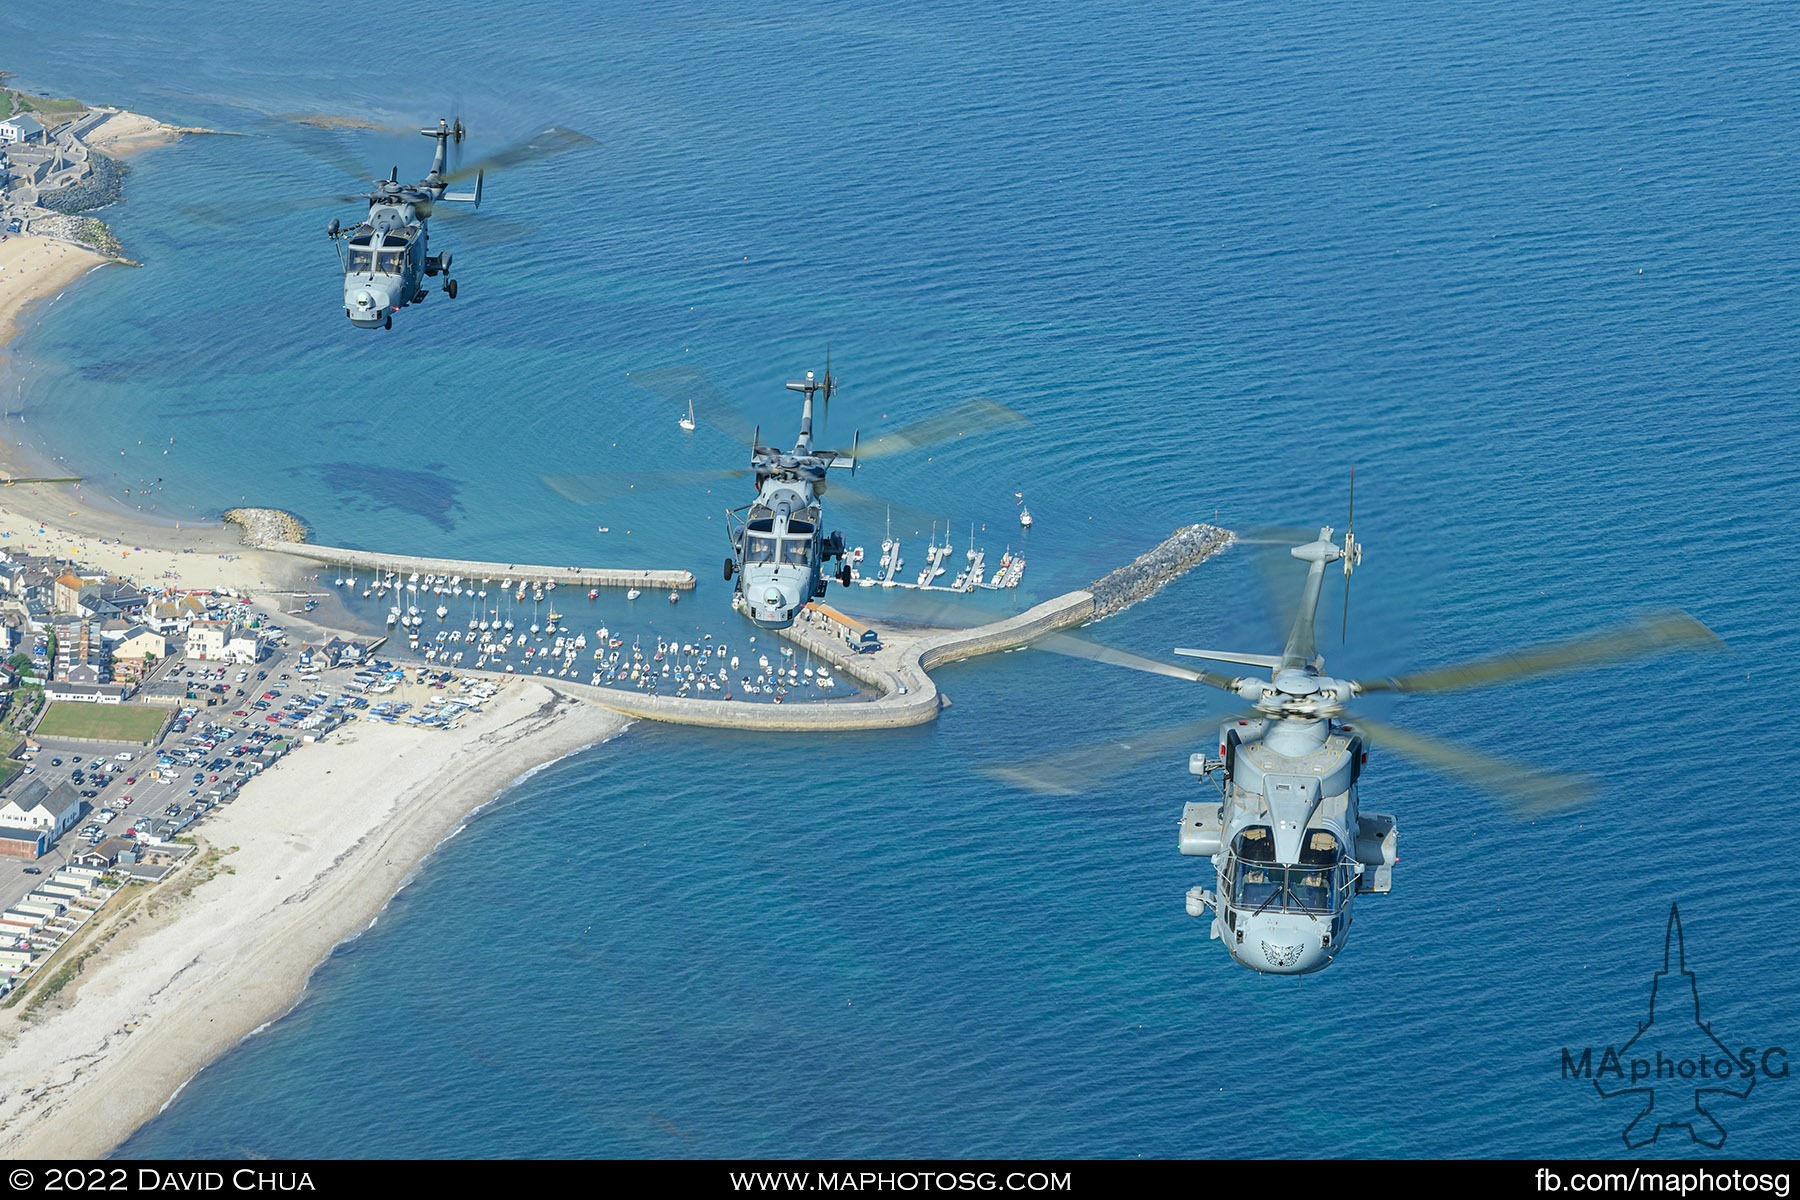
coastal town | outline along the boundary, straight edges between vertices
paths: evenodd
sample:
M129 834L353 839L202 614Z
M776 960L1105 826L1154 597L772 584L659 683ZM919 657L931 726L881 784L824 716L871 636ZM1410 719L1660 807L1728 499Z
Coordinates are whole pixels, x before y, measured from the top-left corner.
M385 639L332 635L302 642L238 591L147 586L52 555L0 550L0 797L0 860L15 868L0 872L0 998L39 973L122 886L157 882L195 849L193 826L235 799L242 787L298 746L311 744L353 719L448 729L494 696L498 684L402 666L375 656ZM437 693L418 707L391 694L410 682Z

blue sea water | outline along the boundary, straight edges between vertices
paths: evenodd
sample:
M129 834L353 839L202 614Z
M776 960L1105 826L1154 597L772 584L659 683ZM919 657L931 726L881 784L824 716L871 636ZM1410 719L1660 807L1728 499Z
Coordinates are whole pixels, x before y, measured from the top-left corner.
M1704 1017L1732 1048L1795 1045L1800 988L1783 939L1800 914L1782 863L1794 789L1787 696L1800 642L1781 565L1797 500L1793 105L1800 34L1781 7L1752 4L1099 3L1052 11L1025 4L485 5L445 0L421 24L372 29L366 6L139 2L74 27L31 0L9 22L4 65L23 85L254 136L189 139L137 159L112 223L142 269L99 272L41 316L6 382L5 427L165 517L209 516L242 500L294 509L324 542L481 558L692 567L703 583L681 608L696 629L743 632L725 610L723 510L744 485L692 479L742 460L720 400L779 434L796 416L780 383L830 356L843 381L829 434L876 433L981 394L1029 420L859 471L869 502L837 509L853 544L943 518L998 550L1017 541L1015 491L1035 514L1022 605L1084 583L1186 523L1341 526L1352 465L1363 561L1344 645L1320 622L1334 674L1384 675L1574 634L1650 608L1687 608L1733 647L1466 694L1369 704L1370 714L1601 784L1584 812L1536 820L1376 746L1362 801L1401 820L1394 893L1364 900L1346 953L1323 975L1283 981L1235 968L1181 904L1206 871L1174 851L1186 753L1121 759L1082 796L1047 798L997 784L977 770L1070 744L1132 737L1215 707L1186 684L1027 651L944 670L952 706L933 727L879 736L779 738L640 727L517 785L443 848L372 929L334 953L294 1012L199 1075L121 1156L1611 1157L1643 1101L1562 1077L1562 1050L1622 1044L1646 1016L1671 902L1679 902ZM428 144L411 134L305 131L281 115L324 112L404 126L456 111L483 152L555 123L594 137L595 147L491 174L481 212L432 221L462 284L374 335L346 327L324 226L355 174L422 171ZM1145 655L1196 644L1266 652L1300 573L1278 548L1244 544L1093 633ZM1745 1097L1707 1100L1740 1156L1800 1153L1800 1082L1762 1077ZM654 466L688 483L625 495L547 486L543 476L609 476ZM1671 1126L1648 1154L1712 1154ZM692 397L702 430L675 427ZM1692 1102L1659 1088L1659 1114Z

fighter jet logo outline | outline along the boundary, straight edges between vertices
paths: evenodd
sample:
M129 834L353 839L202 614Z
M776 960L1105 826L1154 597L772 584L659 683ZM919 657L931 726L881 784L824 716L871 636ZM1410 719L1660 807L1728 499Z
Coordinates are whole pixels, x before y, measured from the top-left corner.
M1738 1071L1740 1060L1715 1034L1710 1023L1702 1020L1696 978L1685 965L1685 944L1677 906L1672 903L1667 927L1663 968L1653 976L1648 1016L1628 1042L1607 1059L1627 1085L1608 1092L1601 1082L1605 1067L1592 1080L1601 1097L1641 1096L1645 1104L1621 1134L1627 1148L1638 1149L1656 1142L1664 1129L1686 1128L1694 1142L1719 1150L1728 1133L1706 1105L1712 1096L1747 1097L1756 1084L1756 1070ZM1628 1077L1616 1063L1648 1061L1653 1056L1656 1067L1653 1086L1640 1086L1636 1070ZM1664 1105L1659 1112L1659 1097L1680 1096L1683 1106ZM1724 1085L1735 1075L1742 1077L1741 1091ZM1683 1052L1670 1055L1663 1052L1670 1045ZM1708 1072L1708 1064L1719 1064L1719 1070Z

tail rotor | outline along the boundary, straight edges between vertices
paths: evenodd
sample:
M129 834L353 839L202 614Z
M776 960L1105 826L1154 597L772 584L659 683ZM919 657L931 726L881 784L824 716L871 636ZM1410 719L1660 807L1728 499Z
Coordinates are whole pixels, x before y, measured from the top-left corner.
M1345 581L1342 623L1340 641L1347 640L1347 626L1351 576L1356 565L1360 563L1362 548L1353 535L1354 506L1354 465L1350 470L1349 508L1341 556Z

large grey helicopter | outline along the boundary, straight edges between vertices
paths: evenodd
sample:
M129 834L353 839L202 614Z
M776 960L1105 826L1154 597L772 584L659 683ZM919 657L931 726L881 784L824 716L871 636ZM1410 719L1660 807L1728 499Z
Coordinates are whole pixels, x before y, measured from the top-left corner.
M363 222L346 231L335 218L326 229L337 250L343 271L343 300L346 317L359 329L392 328L393 314L410 304L422 302L429 293L425 279L443 276L443 292L454 300L458 290L456 280L449 275L453 256L448 250L432 255L428 249L428 223L437 202L458 202L480 207L484 171L476 170L474 188L465 192L448 191L452 178L445 175L447 144L462 142L466 132L459 118L453 125L441 119L437 128L418 131L437 142L433 163L425 178L414 184L400 185L395 167L386 180L376 180L374 190L364 195L369 207Z
M824 595L830 575L825 565L835 559L839 583L849 585L849 570L842 533L823 533L821 502L829 469L855 469L859 433L848 453L813 448L813 403L815 394L827 406L835 384L828 362L823 380L809 370L803 380L787 381L786 388L804 394L800 429L792 448L786 451L760 445L760 429L753 435L751 468L756 474L757 495L750 503L727 511L728 530L733 552L724 562L724 579L737 578L734 605L762 628L777 629L789 627L805 604Z
M1576 782L1346 713L1349 700L1372 692L1435 693L1475 687L1679 648L1723 646L1711 630L1687 614L1669 613L1529 651L1394 678L1358 682L1327 677L1315 643L1314 623L1327 564L1343 563L1347 623L1349 578L1363 551L1348 528L1342 546L1324 526L1315 539L1289 551L1308 565L1300 606L1283 651L1278 656L1176 648L1185 657L1264 668L1269 677L1232 676L1174 666L1062 635L1037 643L1044 649L1198 682L1233 693L1255 711L1220 723L1215 748L1189 755L1188 771L1217 785L1219 799L1185 803L1177 834L1180 854L1209 859L1216 872L1216 890L1195 886L1185 896L1189 916L1210 917L1209 930L1236 962L1262 973L1294 975L1318 971L1331 963L1346 945L1356 896L1390 891L1397 854L1396 818L1363 810L1358 790L1373 740L1485 790L1502 794L1539 813L1577 804L1586 793ZM1073 791L1066 768L1001 770L1003 777L1052 791ZM1186 727L1169 733L1193 737Z

